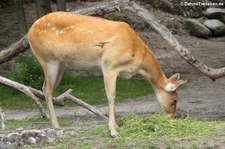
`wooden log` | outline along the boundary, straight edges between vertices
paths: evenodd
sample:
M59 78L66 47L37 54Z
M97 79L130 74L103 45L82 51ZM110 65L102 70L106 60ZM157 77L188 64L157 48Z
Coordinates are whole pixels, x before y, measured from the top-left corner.
M17 82L10 80L6 78L0 76L0 83L13 88L23 93L32 99L33 99L33 100L38 108L40 112L42 117L45 118L47 117L44 111L44 109L39 99L40 98L38 98L33 94L29 88L29 87L26 86Z
M22 38L16 42L12 44L7 48L1 50L0 53L0 64L1 64L10 60L15 57L19 54L24 52L29 49L29 44L27 39L27 35L23 36Z

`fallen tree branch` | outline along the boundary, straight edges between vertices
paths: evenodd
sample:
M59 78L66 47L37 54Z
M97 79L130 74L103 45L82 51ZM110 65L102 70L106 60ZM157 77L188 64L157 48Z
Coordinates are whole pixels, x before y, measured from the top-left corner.
M173 47L176 51L186 62L190 64L194 67L196 68L204 74L208 76L210 79L214 80L225 76L225 67L221 68L213 68L209 67L202 62L198 60L192 55L190 51L181 45L178 41L172 34L169 30L169 29L165 27L165 26L158 23L157 19L152 15L145 9L133 1L128 3L130 4L128 5L124 8L124 9L132 12L137 14L137 15L141 17L157 31L169 44L169 45Z
M33 88L8 79L0 76L0 83L13 88L22 92L32 99L34 99L33 100L38 108L40 112L42 117L45 118L46 116L44 109L40 101L40 99L44 99L44 97L43 92ZM69 90L57 97L53 99L54 104L62 106L63 105L64 105L67 100L73 101L74 102L80 106L81 106L98 116L104 119L108 119L105 115L100 112L90 105L82 101L82 100L75 97L70 94L72 91L72 89L69 89Z
M72 89L67 90L65 93L64 93L57 97L55 100L61 103L64 103L68 100L72 101L83 107L87 109L96 115L106 120L108 120L108 117L107 117L103 114L94 108L90 105L82 101L82 100L75 97L70 94L72 91Z
M43 92L34 88L30 87L28 87L34 95L38 97L40 99L44 100L45 98ZM58 106L64 106L64 102L61 100L57 100L54 96L53 98L53 103Z
M26 86L17 82L10 80L6 78L0 76L0 83L13 88L20 91L21 92L22 92L29 97L34 101L40 112L42 117L45 118L47 117L44 111L44 109L39 99L40 98L37 98L29 88L29 87Z
M120 7L124 7L125 4L126 6L126 2L123 0L114 0L105 2L104 1L95 6L93 6L86 8L80 9L75 11L71 11L71 13L86 15L95 15L99 16L109 13L117 11L121 10L120 9Z
M30 47L27 39L27 35L26 35L21 38L21 39L14 43L9 46L9 47L4 49L0 51L0 64L1 64L10 60L14 57L15 57L19 54L23 52L24 52L30 48L28 47Z

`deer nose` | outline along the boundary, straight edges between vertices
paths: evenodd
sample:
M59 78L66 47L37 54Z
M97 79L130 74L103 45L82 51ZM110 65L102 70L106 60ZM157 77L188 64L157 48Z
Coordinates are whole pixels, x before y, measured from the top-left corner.
M168 114L168 117L174 119L176 118L176 114L174 113L170 114Z

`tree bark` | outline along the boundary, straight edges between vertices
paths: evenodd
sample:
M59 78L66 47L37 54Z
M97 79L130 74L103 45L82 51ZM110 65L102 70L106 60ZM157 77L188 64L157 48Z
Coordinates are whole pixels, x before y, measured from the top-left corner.
M57 0L57 11L66 11L66 0Z
M25 12L24 14L23 0L13 0L15 1L16 11L18 22L19 23L21 36L24 36L27 32L28 30L26 21Z
M23 52L24 52L29 49L29 44L27 39L27 35L24 36L19 40L16 42L12 44L7 48L4 49L0 51L0 64L1 64L10 60L14 57L15 57L19 54Z
M75 13L87 15L100 15L121 10L130 11L140 16L155 29L176 51L185 61L191 65L196 68L211 79L214 80L225 76L225 67L219 68L213 68L209 67L193 56L190 51L181 45L178 41L167 28L163 25L159 24L155 18L145 9L137 4L133 1L127 0L113 0L115 1L106 2L102 2L101 4L87 8L74 11L71 13ZM8 49L4 49L3 51L0 51L0 64L5 62L9 60L20 53L26 51L29 47L28 42L24 39L19 40L16 44L12 44ZM16 50L19 49L18 51Z

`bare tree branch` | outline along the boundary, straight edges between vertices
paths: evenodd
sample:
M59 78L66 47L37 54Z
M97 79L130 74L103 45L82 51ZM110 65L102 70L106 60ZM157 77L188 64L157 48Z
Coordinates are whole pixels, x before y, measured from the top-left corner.
M75 97L70 94L72 91L72 89L69 89L69 90L57 97L55 100L59 102L63 103L67 100L73 101L74 102L83 107L87 109L96 115L106 120L108 120L108 117L107 117L103 114L94 108L90 105L82 101L82 100Z
M87 15L98 15L98 16L113 12L121 10L120 9L120 7L125 7L123 6L127 4L126 0L111 0L113 1L102 2L95 6L87 7L89 8L80 9L75 11L71 11L71 13Z
M181 45L178 41L172 34L169 30L168 28L167 28L163 25L158 23L157 19L152 15L145 9L139 5L132 1L125 8L125 9L137 14L137 15L141 17L155 29L169 44L169 45L173 47L176 51L186 62L190 64L194 67L196 68L204 74L208 76L210 79L214 80L225 76L225 67L221 68L213 68L209 67L199 60L198 60L192 55L190 51Z
M44 113L44 109L40 101L39 102L39 98L38 98L30 91L29 87L26 86L17 82L10 80L6 78L0 76L0 83L4 84L5 85L13 88L20 91L21 92L22 92L33 100L38 108L40 112L42 117L45 118L46 116L45 111Z
M29 87L25 85L19 83L8 79L0 76L0 83L13 88L21 92L22 92L33 100L38 108L40 112L42 117L45 118L46 116L44 109L40 101L40 98L42 99L44 98L43 92L40 91L31 87ZM72 101L88 110L98 116L106 120L107 119L109 119L106 116L96 109L90 105L82 101L82 100L75 97L70 94L72 91L72 89L69 89L69 90L57 97L53 99L54 104L62 106L68 100ZM0 110L0 115L1 113L1 108ZM0 121L1 119L1 114L0 116ZM41 97L39 98L37 97Z
M23 37L18 41L10 45L9 47L4 49L0 51L0 64L1 64L10 60L14 57L23 52L24 52L29 49L29 45L26 34L24 37Z
M43 92L34 88L30 87L28 87L34 95L38 97L40 99L44 100L45 98ZM57 98L57 100L54 96L53 98L53 103L58 106L64 106L64 101Z

